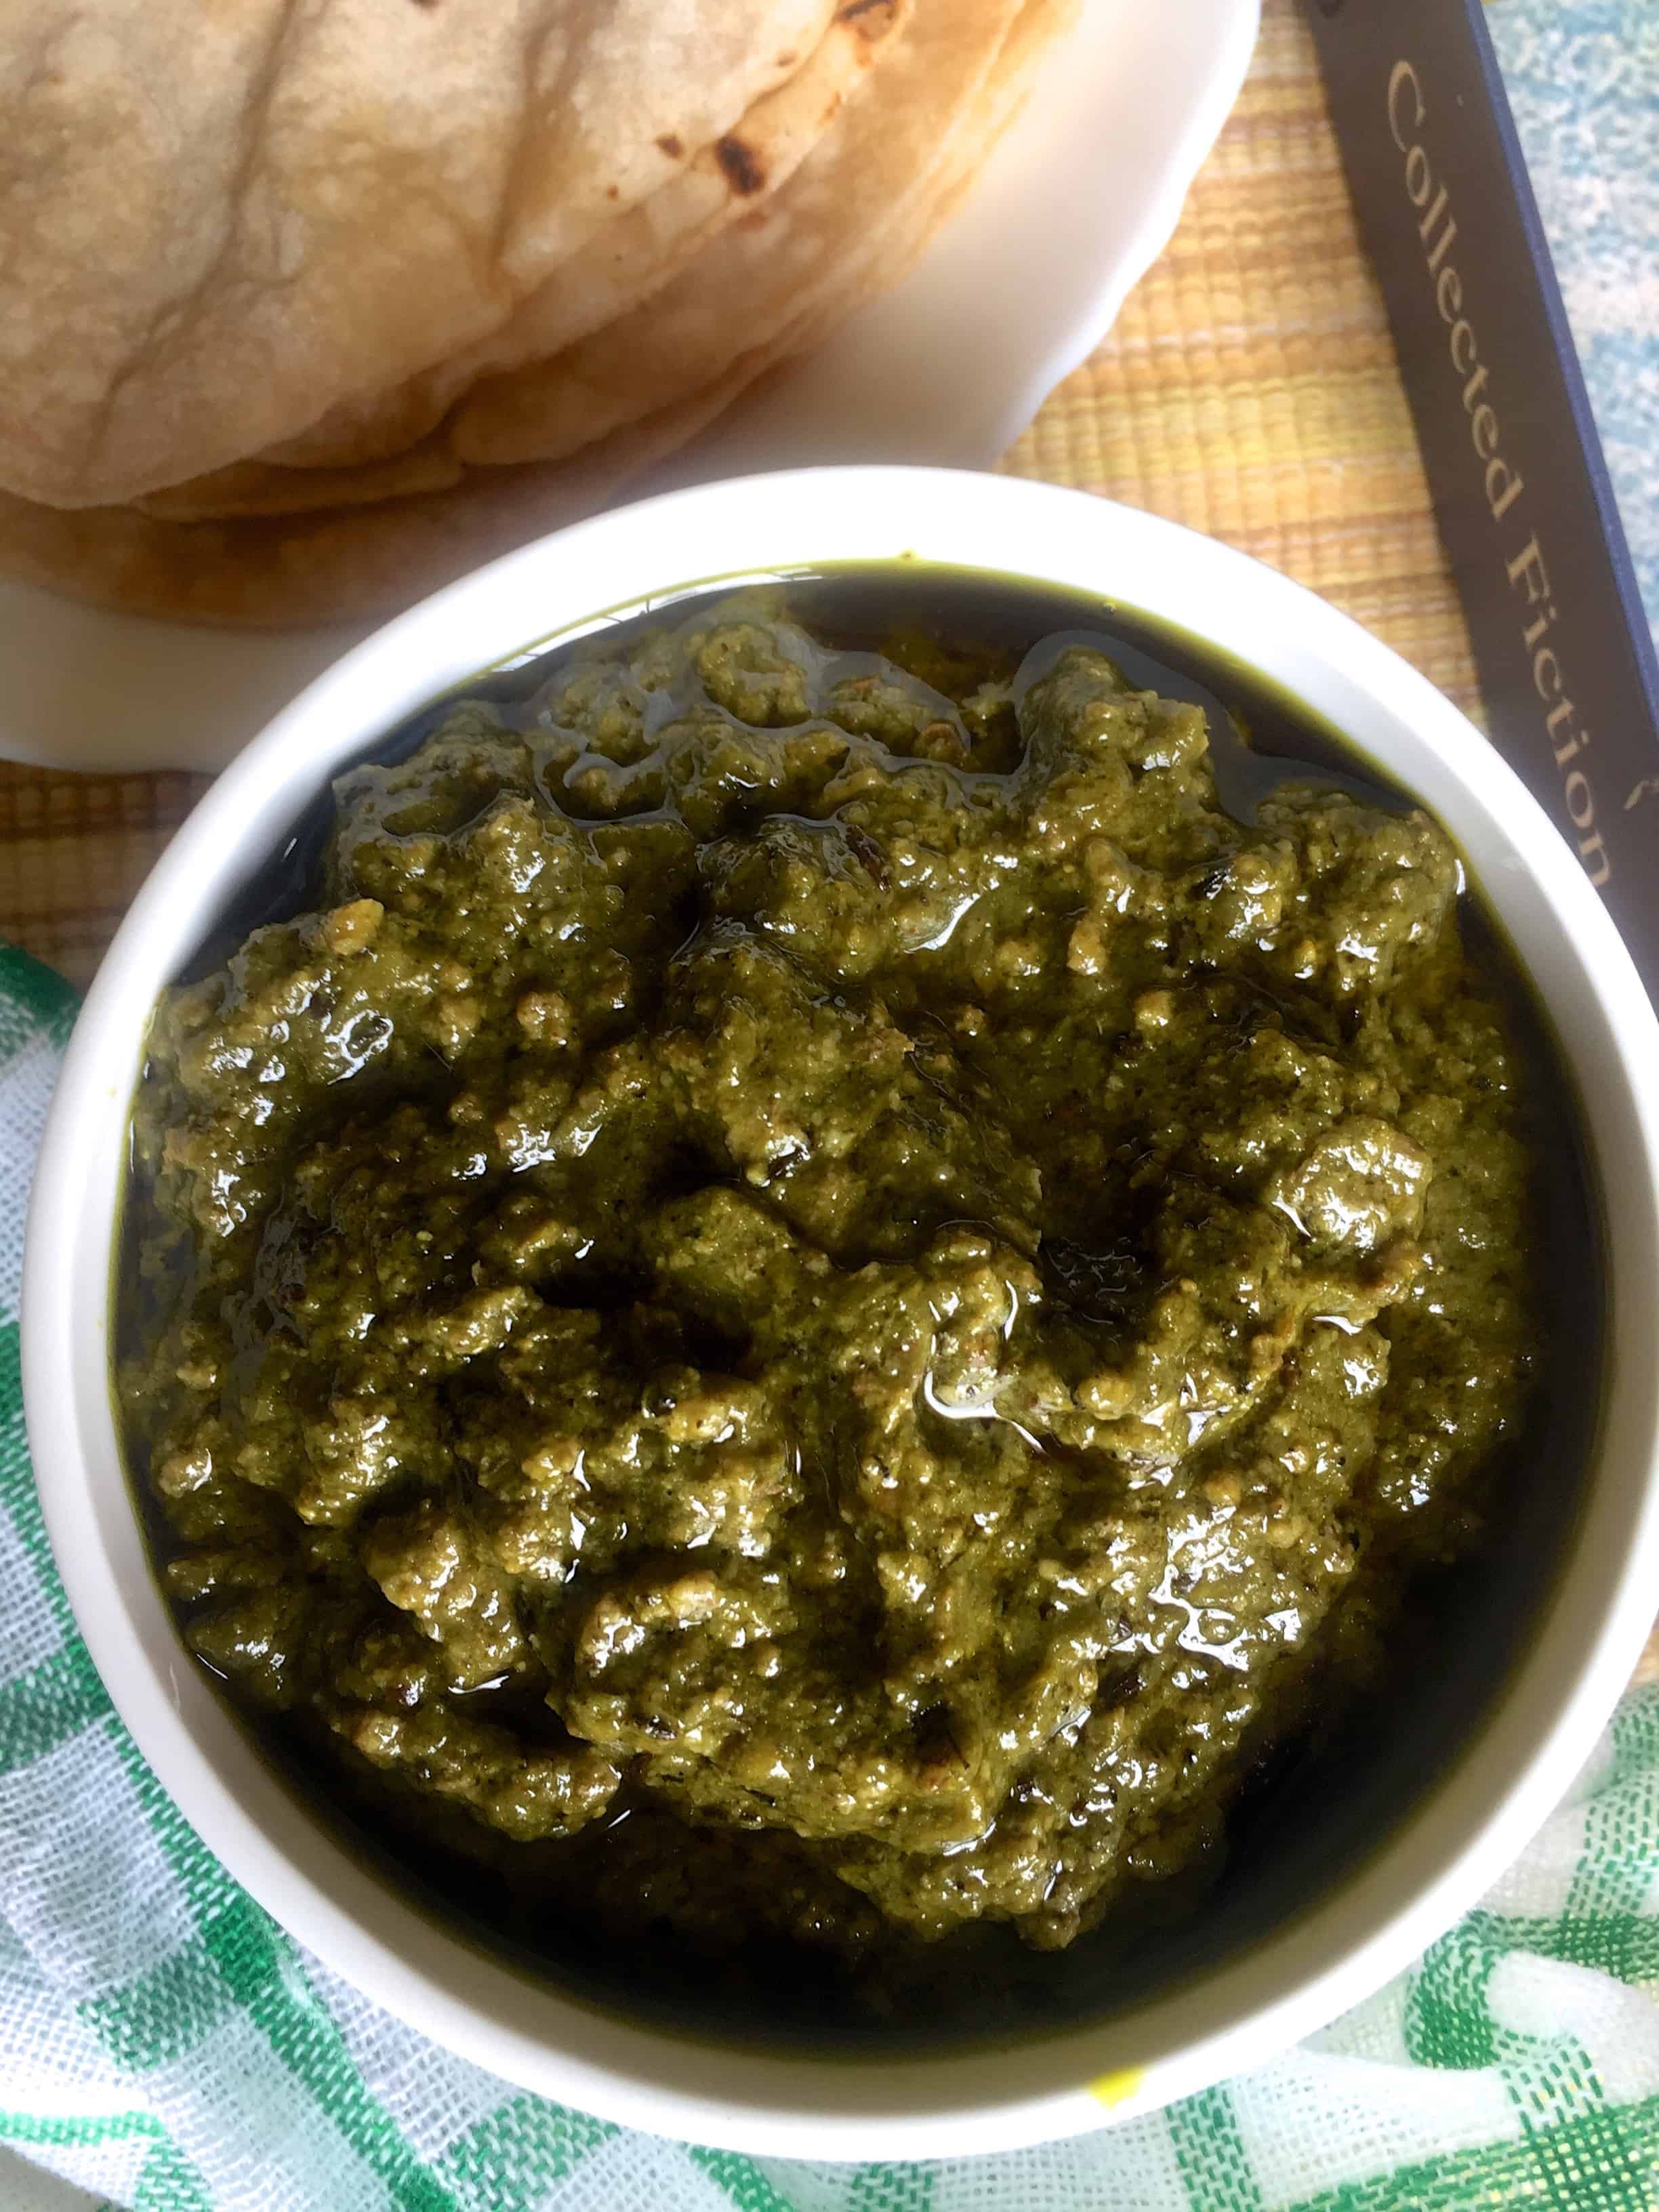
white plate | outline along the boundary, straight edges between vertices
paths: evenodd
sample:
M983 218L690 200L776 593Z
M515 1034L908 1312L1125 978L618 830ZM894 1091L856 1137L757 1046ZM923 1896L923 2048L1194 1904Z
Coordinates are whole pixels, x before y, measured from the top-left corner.
M1047 392L1092 350L1172 232L1188 188L1237 94L1257 33L1258 0L1086 0L1079 28L1047 61L1024 112L997 149L969 198L905 282L849 321L825 347L734 411L646 489L812 462L890 460L989 467L1029 422ZM266 633L224 631L101 611L26 586L0 583L0 757L83 769L221 768L292 695L374 625Z

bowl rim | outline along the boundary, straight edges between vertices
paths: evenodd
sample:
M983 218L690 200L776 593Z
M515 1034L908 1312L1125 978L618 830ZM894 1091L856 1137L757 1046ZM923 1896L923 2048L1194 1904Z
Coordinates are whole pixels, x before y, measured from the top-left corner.
M358 644L271 720L202 799L149 873L94 980L71 1037L40 1150L26 1238L21 1337L27 1425L50 1538L78 1626L118 1712L167 1794L237 1881L325 1965L414 2027L512 2082L647 2130L769 2155L828 2158L950 2156L1054 2140L1164 2103L1254 2066L1375 1990L1449 1925L1510 1862L1563 1795L1626 1685L1650 1627L1659 1573L1659 1373L1637 1326L1659 1296L1659 1024L1616 930L1565 843L1510 768L1424 677L1329 604L1232 549L1139 510L1019 478L895 466L790 471L668 493L561 531L463 578ZM986 2053L862 2062L742 2054L630 2022L526 1982L397 1899L276 1784L185 1657L144 1559L121 1468L106 1388L108 1267L118 1152L150 1005L204 917L338 762L458 678L552 632L526 610L598 611L602 576L632 574L635 597L667 595L704 576L909 555L1096 589L1109 602L1174 620L1284 681L1343 726L1389 727L1425 754L1413 783L1459 834L1477 824L1498 860L1482 880L1513 935L1517 915L1561 968L1569 987L1545 996L1577 1069L1580 1048L1596 1061L1583 1103L1595 1151L1620 1170L1608 1209L1610 1384L1582 1525L1532 1646L1455 1766L1365 1862L1303 1913L1214 1972L1097 2025ZM660 547L749 544L746 562L676 560Z

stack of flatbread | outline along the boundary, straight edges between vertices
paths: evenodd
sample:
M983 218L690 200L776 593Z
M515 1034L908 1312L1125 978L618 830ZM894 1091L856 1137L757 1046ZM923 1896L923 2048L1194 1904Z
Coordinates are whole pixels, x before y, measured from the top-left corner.
M108 605L198 621L282 626L386 613L513 544L602 507L906 269L951 208L1024 94L1034 62L1073 16L1079 0L43 0L0 11L0 571Z

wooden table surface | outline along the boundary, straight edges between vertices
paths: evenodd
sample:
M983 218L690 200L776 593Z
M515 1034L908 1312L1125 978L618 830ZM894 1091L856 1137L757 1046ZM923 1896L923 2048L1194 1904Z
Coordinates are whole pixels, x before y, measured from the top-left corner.
M1438 537L1380 299L1362 255L1299 0L1265 0L1261 38L1243 96L1194 185L1176 234L1095 355L1057 389L1003 463L1012 472L1068 483L1155 511L1226 540L1321 592L1413 662L1468 712L1480 711L1468 641ZM131 894L204 784L183 774L82 776L0 764L0 932L80 984L88 979ZM1659 1637L1643 1665L1659 1675Z

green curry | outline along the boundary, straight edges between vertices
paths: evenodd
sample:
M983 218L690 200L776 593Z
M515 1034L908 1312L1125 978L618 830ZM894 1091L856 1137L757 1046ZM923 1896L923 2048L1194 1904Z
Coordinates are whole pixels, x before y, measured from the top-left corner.
M1325 787L1281 782L1243 823L1219 806L1202 710L1133 687L1098 648L1056 641L1012 671L934 652L889 659L819 641L775 599L744 599L563 654L526 712L459 704L410 757L341 778L314 909L257 930L222 967L164 999L136 1104L122 1405L188 1641L242 1708L329 1750L342 1791L599 1917L720 1948L764 1929L852 1963L991 1920L1043 1949L1067 1946L1121 1898L1205 1857L1252 1762L1320 1695L1376 1677L1401 1590L1472 1540L1488 1471L1525 1408L1538 1329L1527 1084L1490 963L1465 947L1456 853L1425 815Z

